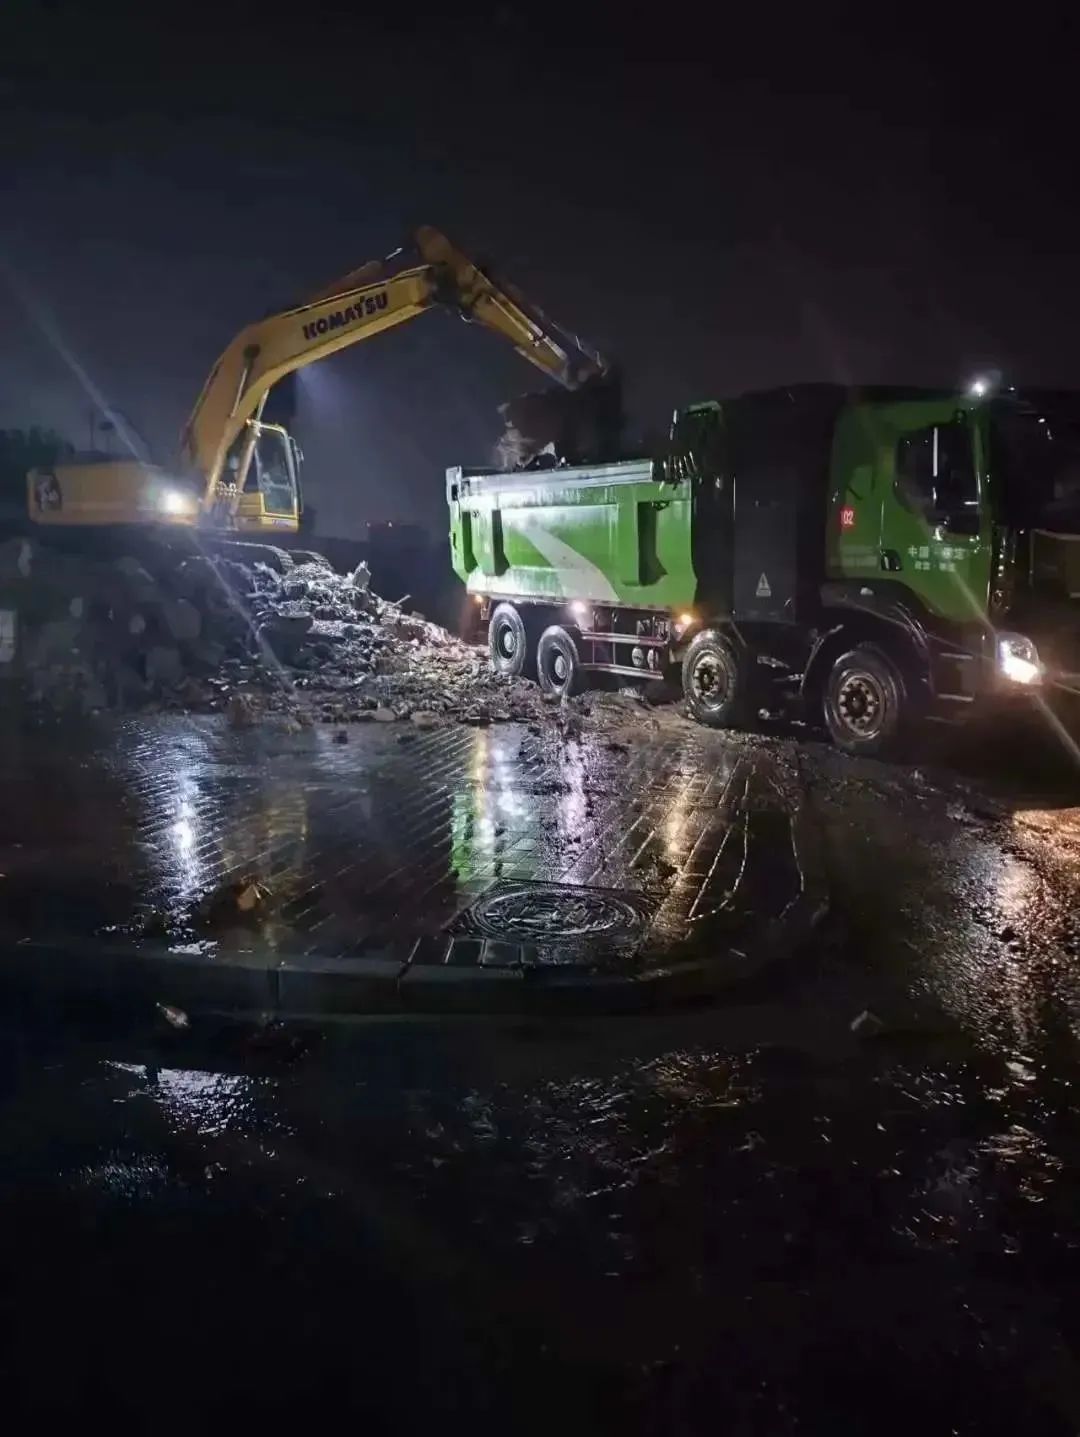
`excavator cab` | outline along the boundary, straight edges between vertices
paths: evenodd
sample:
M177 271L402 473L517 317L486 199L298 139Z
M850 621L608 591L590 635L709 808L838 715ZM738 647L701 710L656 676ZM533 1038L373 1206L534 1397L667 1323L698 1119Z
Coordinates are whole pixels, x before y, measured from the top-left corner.
M297 531L302 510L302 494L300 480L302 453L297 443L282 425L250 420L242 451L236 462L241 473L245 453L250 456L235 507L235 529L256 533L276 528L291 532Z

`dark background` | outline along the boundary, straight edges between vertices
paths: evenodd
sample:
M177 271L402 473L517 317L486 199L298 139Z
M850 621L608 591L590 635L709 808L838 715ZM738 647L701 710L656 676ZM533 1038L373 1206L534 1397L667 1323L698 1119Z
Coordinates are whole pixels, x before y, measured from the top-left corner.
M1018 6L1007 23L985 9L859 13L818 7L792 21L781 8L714 9L708 22L676 4L639 10L505 4L430 13L415 5L374 20L311 3L275 20L266 7L53 6L8 0L1 20L0 425L52 424L85 446L93 394L126 412L165 459L214 357L239 327L397 244L409 224L428 220L498 265L549 311L624 363L636 428L661 427L676 402L778 382L818 378L960 382L981 365L1003 369L1011 382L1078 385L1077 25L1064 11ZM500 399L534 386L534 373L496 340L436 314L302 373L297 426L321 533L358 534L367 519L418 519L441 532L444 466L488 460Z

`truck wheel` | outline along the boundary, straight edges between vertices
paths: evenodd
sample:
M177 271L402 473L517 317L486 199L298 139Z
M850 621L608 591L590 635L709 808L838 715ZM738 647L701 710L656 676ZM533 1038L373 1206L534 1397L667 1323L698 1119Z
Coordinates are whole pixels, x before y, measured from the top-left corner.
M508 603L500 603L491 615L488 630L488 638L491 667L497 673L515 676L527 673L531 667L531 659L524 622L516 607Z
M745 722L748 715L747 687L745 667L733 642L723 635L712 631L705 631L697 636L689 646L682 663L682 688L689 712L694 719L710 727L730 727Z
M539 685L545 693L561 696L577 694L584 686L585 676L581 668L579 655L574 641L566 630L558 626L551 626L544 631L538 643L536 660Z
M850 754L877 756L897 747L906 716L907 700L901 676L889 658L879 649L871 645L861 645L837 658L826 680L824 695L824 716L829 733L837 746Z

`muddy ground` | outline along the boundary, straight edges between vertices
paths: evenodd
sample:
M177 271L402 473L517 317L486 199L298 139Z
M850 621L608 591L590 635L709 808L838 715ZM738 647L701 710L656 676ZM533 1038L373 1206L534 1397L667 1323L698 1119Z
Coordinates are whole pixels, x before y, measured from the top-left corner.
M0 1101L5 1340L0 1359L8 1410L75 1419L94 1409L121 1423L178 1426L225 1417L251 1422L362 1420L367 1431L429 1431L440 1422L482 1430L661 1433L1073 1433L1080 1427L1077 1203L1080 962L1077 897L1080 791L1076 768L1037 727L996 749L928 750L911 769L847 760L812 739L649 731L613 751L602 734L530 734L526 724L455 730L460 751L434 731L403 746L373 726L339 746L328 728L273 739L290 800L268 783L248 788L248 768L210 718L203 736L184 740L152 726L128 738L148 777L141 791L83 756L8 750L8 792L29 763L54 774L49 794L127 819L125 861L144 843L145 869L192 886L223 849L199 834L237 804L269 849L322 839L343 855L359 836L376 852L386 808L427 754L449 851L422 840L413 872L441 902L467 871L502 862L542 877L579 830L577 882L593 882L644 804L654 804L656 853L690 878L712 775L741 766L785 778L816 830L832 908L810 942L713 1003L637 1018L374 1017L329 1025L217 1021L124 1007L6 1009ZM50 831L49 814L20 798L5 818L5 872ZM550 744L550 763L579 765L567 792L539 795ZM87 865L93 824L57 860ZM540 806L556 829L526 830ZM167 821L139 829L156 803Z

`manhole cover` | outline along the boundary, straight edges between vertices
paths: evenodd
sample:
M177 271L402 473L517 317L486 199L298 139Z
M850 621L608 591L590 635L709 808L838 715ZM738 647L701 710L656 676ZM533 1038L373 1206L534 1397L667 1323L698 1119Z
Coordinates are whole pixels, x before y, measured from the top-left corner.
M535 945L572 945L622 946L639 941L651 914L651 903L641 895L595 888L537 884L519 884L498 887L483 895L461 917L458 926L466 931L507 942Z

